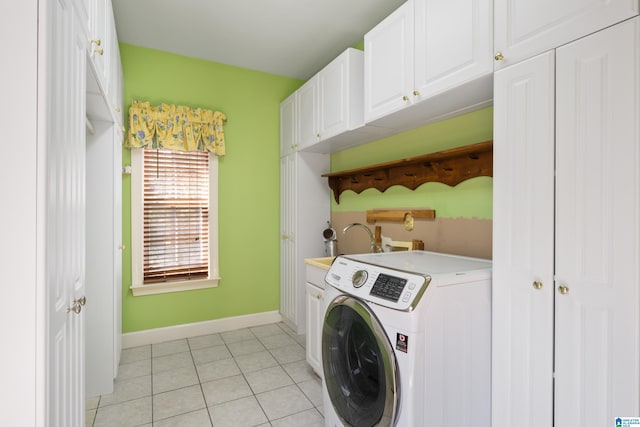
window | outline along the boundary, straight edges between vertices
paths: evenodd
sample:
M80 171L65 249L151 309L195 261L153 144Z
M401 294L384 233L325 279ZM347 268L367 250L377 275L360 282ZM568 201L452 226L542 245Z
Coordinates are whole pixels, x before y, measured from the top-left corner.
M209 153L196 151L185 152L162 149L133 149L132 155L132 288L134 295L139 295L197 289L216 286L218 281L217 252L217 157Z

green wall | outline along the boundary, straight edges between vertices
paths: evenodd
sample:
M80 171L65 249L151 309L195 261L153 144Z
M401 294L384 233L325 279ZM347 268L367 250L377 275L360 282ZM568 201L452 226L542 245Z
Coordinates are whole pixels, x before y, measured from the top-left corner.
M331 158L331 169L335 172L429 153L493 139L493 108L489 107L477 111L399 134L364 145L333 154ZM382 193L375 189L368 189L359 194L349 190L342 193L338 205L332 197L332 212L354 212L383 208L432 208L436 210L436 215L441 218L469 218L492 219L492 178L478 177L464 182L454 187L438 183L425 183L414 191L400 186L393 186Z
M121 43L120 49L125 79L125 112L134 97L157 106L160 102L219 110L228 116L225 131L227 155L219 160L219 258L221 280L218 288L135 297L131 296L131 251L126 249L123 256L123 332L128 332L268 311L279 309L279 103L301 85L302 81ZM127 248L131 247L130 176L123 175L123 239ZM123 165L130 165L130 151L123 149Z

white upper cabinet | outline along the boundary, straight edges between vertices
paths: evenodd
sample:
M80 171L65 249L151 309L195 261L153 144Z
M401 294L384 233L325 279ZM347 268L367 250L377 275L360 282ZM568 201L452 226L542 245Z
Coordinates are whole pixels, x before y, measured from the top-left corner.
M110 69L108 81L110 86L108 92L115 119L117 124L123 125L123 110L124 99L123 88L124 79L117 36L116 32L115 21L111 18L110 23L111 28L110 33L111 34L109 46L110 64Z
M567 43L638 14L638 0L565 0L561 1L551 0L494 0L495 28L494 39L496 60L495 69L501 68Z
M288 155L296 149L296 137L295 133L297 128L296 121L296 94L295 92L280 103L280 156L282 157Z
M418 101L483 75L490 75L493 67L492 53L492 2L485 0L451 0L445 1L417 0L414 7L414 87L419 93L415 95Z
M458 0L445 2L433 0L409 0L365 35L364 79L365 83L365 122L386 127L411 128L488 105L492 98L492 2L488 0ZM400 114L392 114L403 110L408 110Z
M123 76L117 36L111 0L73 0L75 14L81 24L86 41L85 45L90 65L96 77L101 93L109 104L110 114L118 125L123 125Z
M341 54L318 74L318 100L319 104L318 111L319 140L325 140L346 131L360 127L364 124L363 107L363 71L364 55L362 51L350 48Z
M360 128L364 125L363 104L363 52L357 49L349 48L340 55L281 103L280 109L281 115L281 157L299 149L311 148L310 151L329 152L329 145L320 148L318 142L328 141L345 134L342 143L348 143L360 137L360 135L347 135L345 132Z
M409 96L412 92L414 68L413 1L409 0L401 6L365 35L364 79L365 83L364 103L365 107L364 115L366 123L401 109L413 102L413 96Z
M355 129L363 125L363 52L357 49L349 48L340 55L303 85L297 92L298 102L297 112L298 130L298 140L299 148L304 148L328 139L349 130Z
M101 81L104 91L108 91L109 86L110 68L110 60L112 55L111 48L111 22L113 19L110 0L95 0L91 2L92 6L89 17L89 54L96 69L98 76Z
M297 94L296 112L298 125L297 144L296 148L308 146L313 144L319 140L318 115L318 75L315 75L302 86L298 89Z

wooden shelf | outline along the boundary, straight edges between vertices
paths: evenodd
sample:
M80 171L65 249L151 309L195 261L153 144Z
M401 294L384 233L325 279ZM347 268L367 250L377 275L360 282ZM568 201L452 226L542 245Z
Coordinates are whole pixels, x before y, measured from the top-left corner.
M378 221L403 222L406 220L407 215L409 215L413 218L430 219L435 219L435 210L431 209L376 209L366 211L366 221L369 223L374 223Z
M322 177L327 177L337 203L342 192L346 190L351 190L358 194L368 188L375 188L382 192L394 185L401 185L412 190L427 182L438 182L453 186L469 179L481 176L493 177L493 140L471 145L438 152L416 157L403 159L345 171L323 174Z

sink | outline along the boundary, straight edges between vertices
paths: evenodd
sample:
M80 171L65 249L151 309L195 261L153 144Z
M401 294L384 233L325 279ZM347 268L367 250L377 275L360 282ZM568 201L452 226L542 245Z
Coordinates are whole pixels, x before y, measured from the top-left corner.
M330 267L335 257L321 257L319 258L308 258L304 260L305 263L322 269L325 270L329 270Z

